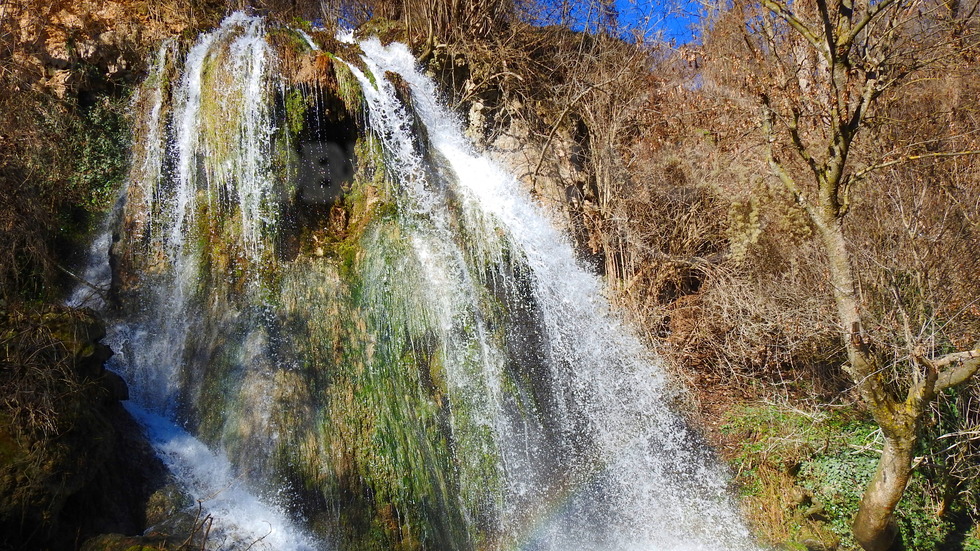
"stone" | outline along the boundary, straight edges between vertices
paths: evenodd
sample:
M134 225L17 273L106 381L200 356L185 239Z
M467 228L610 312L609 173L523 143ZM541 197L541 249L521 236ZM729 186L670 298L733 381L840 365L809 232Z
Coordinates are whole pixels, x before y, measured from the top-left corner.
M102 385L109 393L109 399L119 401L129 400L129 393L128 386L123 378L113 371L105 370L102 375Z

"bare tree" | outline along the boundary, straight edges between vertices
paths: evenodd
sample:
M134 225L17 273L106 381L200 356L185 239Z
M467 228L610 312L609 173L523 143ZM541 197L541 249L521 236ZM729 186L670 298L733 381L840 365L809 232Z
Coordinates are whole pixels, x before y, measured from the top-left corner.
M869 551L894 549L899 539L893 515L911 475L916 444L931 403L939 393L968 381L980 368L980 342L952 352L925 346L905 315L906 336L902 343L876 335L857 271L857 253L844 223L868 182L884 169L925 160L976 155L975 148L963 150L941 146L919 152L911 148L876 155L869 134L884 124L876 117L895 95L897 88L977 52L977 3L898 0L807 0L796 2L761 0L760 4L741 2L723 12L716 33L728 26L729 50L714 53L727 64L727 86L738 88L742 103L753 102L761 113L759 123L769 168L808 218L823 254L847 362L843 367L884 435L884 446L877 470L863 495L853 528L857 542ZM903 318L898 303L896 318Z

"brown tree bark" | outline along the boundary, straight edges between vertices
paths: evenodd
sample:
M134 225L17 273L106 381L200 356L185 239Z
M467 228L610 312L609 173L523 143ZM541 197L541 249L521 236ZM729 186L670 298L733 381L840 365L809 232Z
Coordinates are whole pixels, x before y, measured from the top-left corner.
M863 494L860 507L853 523L853 533L856 540L866 551L889 551L900 548L900 535L893 514L903 494L912 472L913 451L916 439L913 430L909 437L886 438L881 459L872 480Z

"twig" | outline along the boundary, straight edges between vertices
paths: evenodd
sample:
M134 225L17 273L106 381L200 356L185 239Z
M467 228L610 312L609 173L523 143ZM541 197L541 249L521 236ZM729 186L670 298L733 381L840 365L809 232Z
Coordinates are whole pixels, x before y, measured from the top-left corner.
M874 171L891 166L911 161L932 158L968 156L980 154L980 150L964 150L966 151L946 152L939 152L905 156L901 158L869 166L854 174L854 179L861 179L867 174Z
M105 291L92 283L77 275L60 264L56 262L52 261L53 266L60 270L82 285L89 288L105 301L108 302L108 297Z

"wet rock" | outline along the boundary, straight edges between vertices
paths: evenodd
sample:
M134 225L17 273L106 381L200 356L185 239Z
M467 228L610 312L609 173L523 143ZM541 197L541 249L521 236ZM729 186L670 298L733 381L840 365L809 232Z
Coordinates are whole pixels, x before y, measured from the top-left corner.
M181 511L192 505L191 498L173 481L157 490L151 495L147 503L146 510L146 524L151 527L161 525Z
M831 543L824 542L811 539L806 539L803 543L807 551L832 551L838 548L838 545Z
M109 392L109 400L124 401L129 399L129 391L128 386L123 378L117 374L111 371L105 371L103 374L102 385Z

